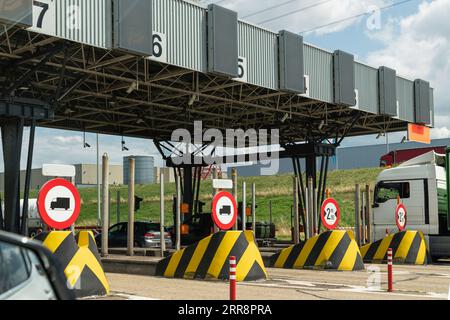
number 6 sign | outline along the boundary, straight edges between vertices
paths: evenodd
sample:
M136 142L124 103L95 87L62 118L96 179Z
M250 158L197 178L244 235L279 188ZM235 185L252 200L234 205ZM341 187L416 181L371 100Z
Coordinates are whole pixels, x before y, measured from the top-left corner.
M339 222L340 218L340 209L338 204L337 201L331 198L328 198L323 202L321 210L321 219L324 226L329 230L334 230L337 226Z

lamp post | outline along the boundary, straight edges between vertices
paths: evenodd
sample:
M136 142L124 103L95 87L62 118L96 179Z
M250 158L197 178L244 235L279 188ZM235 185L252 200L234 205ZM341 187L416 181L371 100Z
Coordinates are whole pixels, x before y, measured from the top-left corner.
M97 189L97 204L98 222L98 226L102 225L101 224L101 209L100 205L101 199L100 178L99 158L99 135L97 132L96 137L96 141L97 139L96 146L96 155L97 171L96 175Z

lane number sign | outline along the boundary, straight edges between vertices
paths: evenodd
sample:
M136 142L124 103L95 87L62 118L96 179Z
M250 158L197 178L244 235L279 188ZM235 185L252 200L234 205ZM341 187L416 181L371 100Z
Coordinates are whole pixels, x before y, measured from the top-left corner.
M338 204L337 201L331 198L327 198L323 203L321 209L321 219L324 226L329 230L334 230L337 226L339 222L340 218L340 209Z
M37 198L38 211L43 221L51 228L61 230L69 228L78 218L80 211L80 197L77 189L72 183L64 179L59 178L46 182L39 192L38 199Z
M395 216L397 226L400 232L405 230L407 223L407 212L406 208L403 204L399 204L396 209Z
M56 35L56 11L55 0L33 0L33 8L32 13L33 21L33 25L30 30L51 35Z
M212 207L212 216L213 220L217 227L221 230L227 230L231 229L234 225L236 221L238 212L236 202L234 198L231 193L223 191L224 192L220 192L214 197Z
M248 75L247 71L248 69L247 58L243 57L238 57L238 77L233 79L233 80L247 83L248 81Z
M148 59L155 61L165 63L167 62L167 38L165 34L157 32L154 31L152 37L152 56Z

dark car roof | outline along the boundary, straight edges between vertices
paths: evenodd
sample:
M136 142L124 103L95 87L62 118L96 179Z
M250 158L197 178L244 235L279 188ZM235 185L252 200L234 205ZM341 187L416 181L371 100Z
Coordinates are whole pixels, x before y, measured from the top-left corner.
M149 222L137 221L139 222L134 222L135 229L136 228L146 228L159 229L160 227L160 223L158 222ZM114 227L118 225L128 225L128 222L120 222L122 223L118 223L110 227L110 228Z
M135 225L140 224L151 224L158 225L161 223L157 222L149 222L139 221L135 221L134 223ZM116 225L121 224L128 224L128 222L126 221L118 223L114 224Z

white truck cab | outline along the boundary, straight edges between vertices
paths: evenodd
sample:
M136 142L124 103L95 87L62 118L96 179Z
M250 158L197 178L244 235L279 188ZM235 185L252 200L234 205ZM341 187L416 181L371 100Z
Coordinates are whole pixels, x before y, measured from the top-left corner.
M441 236L448 233L447 220L447 201L445 155L438 154L433 151L405 162L397 167L385 170L379 174L375 188L372 221L373 239L378 240L384 238L387 228L390 233L397 232L397 226L395 220L395 213L398 195L407 210L407 230L416 230L424 232L428 243L431 236Z

